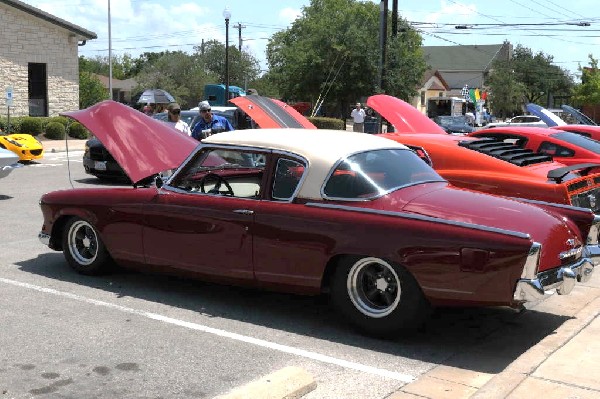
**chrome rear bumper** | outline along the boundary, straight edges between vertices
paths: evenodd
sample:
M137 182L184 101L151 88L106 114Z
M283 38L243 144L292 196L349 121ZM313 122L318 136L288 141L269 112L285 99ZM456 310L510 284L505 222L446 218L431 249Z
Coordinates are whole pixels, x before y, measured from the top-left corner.
M591 277L594 267L598 262L600 251L596 254L587 253L590 257L586 256L571 264L554 269L538 273L534 278L521 278L517 283L513 298L515 301L522 302L536 301L544 298L548 291L555 290L560 295L567 295L572 291L577 281L582 282L588 281Z

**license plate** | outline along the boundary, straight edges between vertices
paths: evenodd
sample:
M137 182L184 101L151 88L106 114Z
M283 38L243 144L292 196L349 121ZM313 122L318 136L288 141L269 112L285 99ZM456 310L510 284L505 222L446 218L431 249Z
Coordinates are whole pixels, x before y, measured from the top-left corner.
M95 161L94 168L97 170L106 171L106 162L104 161Z

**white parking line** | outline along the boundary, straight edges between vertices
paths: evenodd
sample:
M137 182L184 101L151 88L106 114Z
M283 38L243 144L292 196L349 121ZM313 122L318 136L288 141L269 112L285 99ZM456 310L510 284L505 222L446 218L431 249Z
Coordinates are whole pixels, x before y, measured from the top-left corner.
M195 323L189 322L168 317L158 314L122 306L44 287L34 285L4 278L0 278L0 282L11 285L41 292L58 296L82 302L113 309L166 323L223 337L298 356L326 363L336 365L348 369L359 371L408 383L414 381L416 378L410 375L373 367L358 363L352 362L297 348L222 330Z

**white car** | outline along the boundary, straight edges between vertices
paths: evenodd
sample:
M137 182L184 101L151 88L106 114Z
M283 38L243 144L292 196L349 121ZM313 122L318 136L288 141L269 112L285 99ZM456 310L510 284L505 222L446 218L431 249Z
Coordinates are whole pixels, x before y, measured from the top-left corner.
M494 122L490 123L485 127L490 128L497 127L518 126L541 127L545 128L548 125L542 121L539 117L532 115L519 115L521 116L516 116L512 118L505 122Z
M2 148L0 148L0 178L6 177L13 169L17 168L23 166L18 163L20 157L13 152Z

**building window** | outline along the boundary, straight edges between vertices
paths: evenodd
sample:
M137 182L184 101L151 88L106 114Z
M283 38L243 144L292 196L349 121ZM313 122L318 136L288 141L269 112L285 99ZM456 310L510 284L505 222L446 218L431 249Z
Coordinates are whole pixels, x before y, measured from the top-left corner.
M426 93L425 91L421 91L420 96L420 100L421 106L425 106L426 100Z
M47 71L45 63L28 63L28 87L29 109L29 116L48 116L47 95Z

